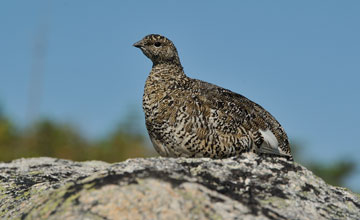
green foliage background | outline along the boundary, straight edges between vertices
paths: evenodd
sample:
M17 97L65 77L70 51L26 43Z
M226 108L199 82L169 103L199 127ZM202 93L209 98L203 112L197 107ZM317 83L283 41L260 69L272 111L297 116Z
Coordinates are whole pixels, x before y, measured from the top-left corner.
M20 129L8 118L0 111L0 161L6 162L23 157L37 157L44 156L68 159L79 161L90 160L100 160L108 162L116 162L135 157L147 157L156 155L153 149L148 145L144 136L132 128L130 122L131 118L123 123L120 123L119 127L103 138L93 141L87 139L71 125L48 119L44 119L36 122L24 129Z
M120 123L117 129L111 132L103 138L99 140L91 141L87 139L82 135L72 126L68 124L59 122L49 119L44 119L36 122L24 129L20 129L2 112L0 106L0 161L8 162L14 159L25 157L37 157L44 156L75 160L77 161L92 160L99 160L109 162L118 162L130 158L155 156L157 155L147 141L145 136L135 127L140 126L135 123L134 115L128 115L124 122ZM302 148L299 144L293 143L292 148L295 160L308 168L327 182L333 185L344 186L346 179L354 173L356 162L343 159L329 164L324 164L314 161L305 160L299 152Z

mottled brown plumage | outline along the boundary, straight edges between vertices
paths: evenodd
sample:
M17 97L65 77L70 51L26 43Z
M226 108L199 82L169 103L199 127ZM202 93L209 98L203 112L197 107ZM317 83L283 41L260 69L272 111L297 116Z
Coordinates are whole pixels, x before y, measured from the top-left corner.
M243 96L215 85L187 77L184 72L174 44L164 36L151 34L133 45L139 48L153 63L153 67L146 81L143 98L143 109L145 113L146 125L150 138L157 152L162 156L181 157L201 157L222 158L235 156L248 151L259 153L272 154L285 156L291 159L291 152L287 136L284 130L274 117L260 106Z

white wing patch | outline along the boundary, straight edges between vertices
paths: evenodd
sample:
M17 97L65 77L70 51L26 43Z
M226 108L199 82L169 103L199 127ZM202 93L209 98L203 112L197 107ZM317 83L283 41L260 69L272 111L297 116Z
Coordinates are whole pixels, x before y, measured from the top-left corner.
M277 139L271 130L267 129L265 130L259 129L260 132L264 140L264 141L261 145L259 151L263 153L279 154L279 155L283 154L279 152L279 144Z

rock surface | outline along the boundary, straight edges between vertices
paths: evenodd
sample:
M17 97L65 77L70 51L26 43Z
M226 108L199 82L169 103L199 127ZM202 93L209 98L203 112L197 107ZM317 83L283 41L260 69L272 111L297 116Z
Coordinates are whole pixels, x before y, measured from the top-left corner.
M203 158L199 159L179 158L162 158L130 159L124 162L112 164L97 161L79 162L50 158L35 158L14 160L10 163L0 163L0 218L5 219L189 219L360 219L360 202L359 195L351 192L344 188L330 186L307 169L298 164L290 162L283 158L263 157L252 154L246 154L240 157L218 160Z

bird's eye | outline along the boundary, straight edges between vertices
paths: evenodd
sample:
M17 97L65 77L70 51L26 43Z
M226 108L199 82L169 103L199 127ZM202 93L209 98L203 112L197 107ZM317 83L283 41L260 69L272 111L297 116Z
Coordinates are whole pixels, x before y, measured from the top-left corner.
M160 47L161 45L161 43L159 42L155 42L154 46L155 44L155 47Z

